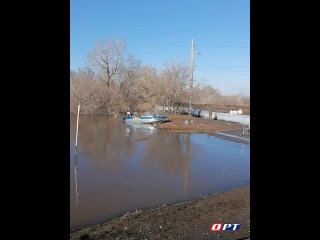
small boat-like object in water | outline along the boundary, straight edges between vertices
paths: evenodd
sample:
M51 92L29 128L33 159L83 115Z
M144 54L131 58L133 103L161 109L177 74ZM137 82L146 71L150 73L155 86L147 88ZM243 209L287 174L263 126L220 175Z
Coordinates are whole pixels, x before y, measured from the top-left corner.
M145 113L139 117L140 116L127 116L124 120L127 124L134 123L147 124L160 123L167 122L168 120L167 116L163 115L153 115L148 112Z
M153 134L157 129L156 127L150 124L132 123L131 121L130 123L126 123L126 135L129 136L135 134L139 135L137 136Z

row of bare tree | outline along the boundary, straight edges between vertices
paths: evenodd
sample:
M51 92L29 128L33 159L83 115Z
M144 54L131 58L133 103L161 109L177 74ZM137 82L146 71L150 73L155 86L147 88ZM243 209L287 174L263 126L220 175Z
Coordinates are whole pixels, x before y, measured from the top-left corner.
M189 92L188 83L189 77L188 70L188 66L182 63L173 62L160 71L152 66L142 65L141 61L132 56L126 54L124 42L116 40L109 40L107 41L98 42L95 48L88 56L88 67L70 72L70 110L72 114L76 113L76 106L79 99L81 100L81 113L88 115L106 115L110 116L126 111L129 107L133 107L138 111L154 110L156 106L164 106L170 108L176 108L180 106L187 106L189 99ZM193 88L193 102L201 104L209 104L221 102L224 98L218 90L209 85L198 85Z

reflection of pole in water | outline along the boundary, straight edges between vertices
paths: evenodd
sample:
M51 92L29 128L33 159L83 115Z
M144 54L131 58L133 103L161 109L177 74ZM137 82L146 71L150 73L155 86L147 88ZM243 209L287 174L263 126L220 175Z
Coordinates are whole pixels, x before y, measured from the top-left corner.
M241 156L244 157L248 156L247 154L247 150L250 148L246 148L248 147L244 144L242 144L241 149Z
M75 185L76 201L76 207L78 204L78 195L79 197L78 191L77 176L78 170L78 166L77 155L75 155L75 164L74 171L75 181Z
M243 145L242 143L241 150L241 156L243 156Z
M185 195L188 191L189 173L189 169L190 153L190 135L188 132L186 140L186 157L184 167L184 193Z

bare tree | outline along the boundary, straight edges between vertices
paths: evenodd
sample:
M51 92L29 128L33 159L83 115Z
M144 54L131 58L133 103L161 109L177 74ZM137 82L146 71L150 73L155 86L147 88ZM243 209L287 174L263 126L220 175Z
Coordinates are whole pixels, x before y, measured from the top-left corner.
M212 86L209 84L201 84L203 85L198 84L194 89L195 95L197 102L197 103L204 104L216 104L217 102L217 100L221 95L218 89L216 89Z
M140 68L141 66L141 61L136 59L134 56L131 55L130 54L126 60L123 70L118 82L120 83L120 90L124 99L128 106L130 105L134 97L133 95L132 97L132 91L134 87L135 84L137 84L138 79L141 74Z
M173 63L171 64L166 66L166 68L162 71L161 75L162 87L163 93L166 99L166 104L169 109L171 109L171 107L174 107L176 111L178 107L182 104L185 99L187 94L186 85L186 84L188 80L188 66L185 65L181 63Z
M232 95L224 96L223 99L222 103L225 105L245 106L249 106L250 104L250 97L246 96L242 94L238 94L236 95Z
M88 57L89 67L70 72L70 112L75 114L78 99L80 98L82 102L82 113L87 114L95 114L111 116L123 111L129 106L141 111L152 110L157 106L164 106L171 112L172 109L177 112L179 108L187 105L189 98L189 94L187 85L188 81L188 67L186 64L174 62L166 65L164 69L159 70L152 66L148 66L142 65L141 61L131 55L127 56L125 53L125 46L123 42L118 40L107 40L98 42L93 50ZM222 96L217 89L210 85L203 83L193 87L193 104L209 105L210 109L220 104L227 105L245 105L250 107L250 98L242 95L226 96Z
M117 76L121 71L124 63L124 57L125 45L122 41L118 40L109 40L105 41L98 41L95 48L89 55L88 59L90 64L101 74L102 78L109 87L115 80Z

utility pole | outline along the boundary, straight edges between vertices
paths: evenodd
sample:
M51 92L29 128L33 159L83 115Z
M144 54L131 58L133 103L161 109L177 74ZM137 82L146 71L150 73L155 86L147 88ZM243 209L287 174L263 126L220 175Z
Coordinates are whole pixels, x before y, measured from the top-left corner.
M191 51L191 55L190 70L190 80L189 85L190 91L189 108L189 112L191 116L192 104L193 88L193 76L194 60L194 40L192 39Z

